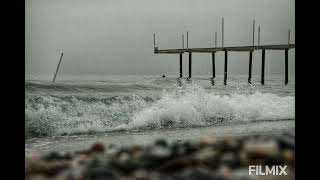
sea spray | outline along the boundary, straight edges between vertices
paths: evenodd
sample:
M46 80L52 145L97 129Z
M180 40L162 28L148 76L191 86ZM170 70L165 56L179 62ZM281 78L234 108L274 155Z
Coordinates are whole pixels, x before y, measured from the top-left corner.
M280 96L270 93L262 93L258 91L242 94L238 92L228 94L228 95L215 91L215 89L205 89L193 83L187 83L180 86L172 86L163 91L159 97L145 97L137 95L123 96L96 96L90 95L84 96L68 95L64 96L54 95L38 95L26 97L25 110L25 119L26 123L25 130L26 138L46 136L54 136L68 134L96 132L104 132L116 130L147 129L210 126L214 125L218 123L258 121L259 120L269 120L292 119L295 117L294 111L295 109L294 96Z
M210 125L221 122L241 121L260 120L269 120L292 119L294 118L294 97L290 96L282 97L268 93L263 94L258 91L252 94L242 94L220 95L213 91L209 92L197 85L190 85L182 89L181 87L177 88L170 92L166 91L162 94L161 98L150 106L134 114L133 120L127 125L120 125L123 127L137 128L138 127L186 127Z

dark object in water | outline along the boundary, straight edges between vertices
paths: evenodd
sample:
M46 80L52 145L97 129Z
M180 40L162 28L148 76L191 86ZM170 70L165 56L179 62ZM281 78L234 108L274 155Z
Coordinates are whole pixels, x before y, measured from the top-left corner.
M60 57L58 65L56 71L54 75L53 81L51 82L55 82L56 76L58 72L61 62L63 56L63 52L62 52Z
M162 75L162 78L165 78L165 75Z

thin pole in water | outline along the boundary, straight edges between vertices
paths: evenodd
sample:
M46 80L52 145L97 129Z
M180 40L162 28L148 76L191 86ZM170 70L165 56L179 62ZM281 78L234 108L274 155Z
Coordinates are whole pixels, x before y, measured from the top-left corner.
M61 62L63 56L63 52L62 51L60 58L56 71L52 82L55 82L56 76L58 72Z

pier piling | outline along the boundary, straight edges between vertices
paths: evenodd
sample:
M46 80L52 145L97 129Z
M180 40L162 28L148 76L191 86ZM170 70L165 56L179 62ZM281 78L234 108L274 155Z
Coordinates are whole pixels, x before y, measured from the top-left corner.
M285 52L285 85L289 84L288 83L288 49L286 49Z
M193 53L189 52L189 78L191 78L192 70L192 54Z
M227 83L227 72L228 58L228 51L225 51L225 56L224 71L224 85L228 84Z
M215 77L215 52L213 52L212 55L212 79L216 78Z
M261 68L262 66L261 73L261 84L264 85L264 79L265 65L265 49L263 49L262 52L262 61Z
M248 83L251 84L252 70L252 55L253 51L250 51L249 54L249 70Z
M180 77L181 79L183 77L182 70L182 53L180 53L180 61L179 65Z

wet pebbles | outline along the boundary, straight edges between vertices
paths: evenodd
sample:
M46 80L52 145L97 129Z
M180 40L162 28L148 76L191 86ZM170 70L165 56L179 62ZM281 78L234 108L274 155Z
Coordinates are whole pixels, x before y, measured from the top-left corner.
M111 179L137 179L141 180L188 179L193 180L200 179L294 179L295 157L294 153L295 149L294 137L286 135L274 137L258 136L218 139L210 137L203 138L198 141L180 141L168 143L166 140L160 139L149 145L143 146L139 145L127 146L122 146L110 145L106 147L99 143L94 144L89 150L66 153L53 152L42 155L27 154L25 160L25 175L26 179L42 179L79 180L90 179L94 180ZM248 170L248 165L287 165L287 176L257 176L249 175Z

